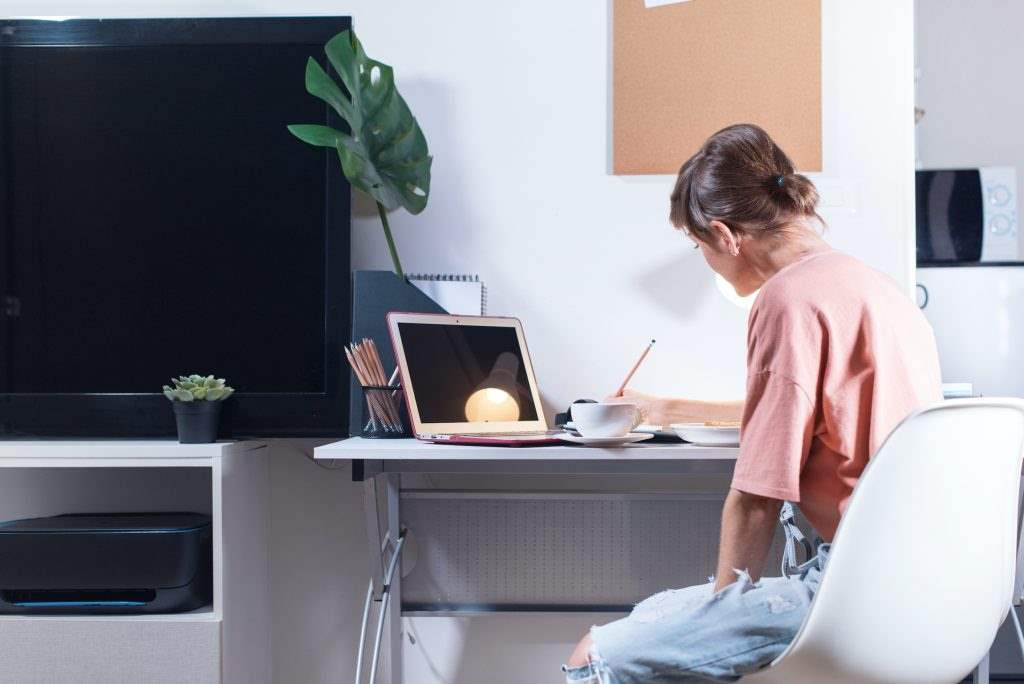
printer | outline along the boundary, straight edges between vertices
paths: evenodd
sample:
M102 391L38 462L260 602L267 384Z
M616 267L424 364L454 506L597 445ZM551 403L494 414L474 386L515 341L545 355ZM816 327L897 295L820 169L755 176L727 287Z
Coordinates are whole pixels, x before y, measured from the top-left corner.
M212 527L209 515L187 512L151 513L71 514L0 522L0 614L120 614L185 612L210 604L212 597Z

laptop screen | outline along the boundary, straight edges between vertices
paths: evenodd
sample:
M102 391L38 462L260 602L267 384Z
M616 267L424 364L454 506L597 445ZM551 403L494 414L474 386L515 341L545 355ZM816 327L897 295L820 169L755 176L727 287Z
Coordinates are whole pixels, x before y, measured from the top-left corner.
M398 329L404 351L411 389L415 396L421 423L438 423L518 422L539 420L541 412L534 402L523 352L515 327L463 324L458 325L399 322Z

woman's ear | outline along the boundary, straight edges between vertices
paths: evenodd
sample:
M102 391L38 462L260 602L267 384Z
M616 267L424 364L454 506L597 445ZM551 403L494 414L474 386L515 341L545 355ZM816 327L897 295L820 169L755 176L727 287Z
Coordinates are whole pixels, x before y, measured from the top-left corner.
M716 220L711 220L709 226L716 242L727 252L733 256L738 256L740 249L740 241L737 234L732 231L727 225L720 221Z

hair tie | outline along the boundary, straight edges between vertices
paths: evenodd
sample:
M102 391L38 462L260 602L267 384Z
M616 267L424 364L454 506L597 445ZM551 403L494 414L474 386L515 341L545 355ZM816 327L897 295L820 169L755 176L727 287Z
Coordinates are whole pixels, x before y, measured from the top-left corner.
M776 179L776 184L779 188L784 187L785 183L785 176L783 175L779 175Z

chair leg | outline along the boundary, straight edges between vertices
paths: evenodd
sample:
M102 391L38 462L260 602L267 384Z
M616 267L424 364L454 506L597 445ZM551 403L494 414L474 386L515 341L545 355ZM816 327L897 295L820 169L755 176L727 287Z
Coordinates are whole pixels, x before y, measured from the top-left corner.
M1011 603L1010 612L1021 651L1022 659L1024 659L1024 632L1022 629L1021 622L1016 612L1016 607Z
M984 657L977 667L974 673L973 680L974 684L989 684L990 678L990 673L989 669L990 661L990 653L987 651Z

